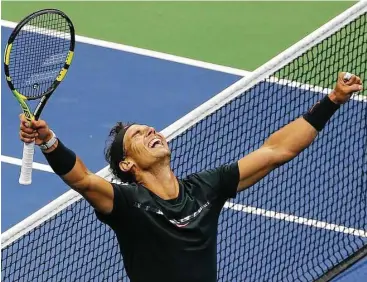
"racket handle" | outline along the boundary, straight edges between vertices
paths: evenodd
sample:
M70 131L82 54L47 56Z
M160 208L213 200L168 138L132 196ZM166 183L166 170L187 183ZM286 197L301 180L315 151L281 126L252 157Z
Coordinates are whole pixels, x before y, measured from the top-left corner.
M19 184L24 185L30 185L32 182L32 167L33 163L34 151L35 142L31 142L33 143L24 143L23 153L21 171L19 180Z

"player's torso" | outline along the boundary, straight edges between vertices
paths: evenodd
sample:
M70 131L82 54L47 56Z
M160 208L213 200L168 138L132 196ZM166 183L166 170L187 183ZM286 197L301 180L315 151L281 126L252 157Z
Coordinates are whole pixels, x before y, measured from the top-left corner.
M130 202L131 206L128 218L130 235L140 241L161 243L172 248L202 248L216 237L217 222L219 212L212 200L199 187L195 187L180 181L180 193L177 199L169 201L165 201L156 196L143 187L138 187Z
M137 281L149 281L165 281L209 281L216 281L216 233L219 210L214 202L198 187L191 186L186 183L180 182L180 195L176 201L163 201L143 187L139 187L134 191L130 209L124 234L126 237L119 242L123 245L124 260L130 269L133 276L137 275ZM138 267L139 271L134 268Z

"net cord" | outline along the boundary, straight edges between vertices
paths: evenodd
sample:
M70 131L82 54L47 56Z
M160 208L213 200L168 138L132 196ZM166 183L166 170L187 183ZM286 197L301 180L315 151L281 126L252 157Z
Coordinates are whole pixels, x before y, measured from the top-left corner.
M349 257L342 261L334 267L332 268L319 278L314 282L328 282L335 278L337 276L346 271L358 262L367 257L367 245L366 245L356 252L350 255Z
M263 65L247 76L241 79L224 90L165 129L161 132L166 138L168 142L195 124L227 103L269 76L299 56L355 19L367 12L367 1L360 1L313 32ZM9 229L1 235L1 248L3 249L56 214L60 211L82 198L75 190L70 190L61 196L53 201L22 221ZM96 173L96 174L110 181L112 176L108 166Z

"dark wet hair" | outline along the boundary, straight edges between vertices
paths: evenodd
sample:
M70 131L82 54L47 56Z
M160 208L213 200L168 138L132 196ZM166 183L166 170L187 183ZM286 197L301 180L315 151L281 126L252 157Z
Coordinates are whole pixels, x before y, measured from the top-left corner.
M135 182L135 178L132 172L124 172L120 169L119 164L126 156L124 150L123 143L123 139L126 132L129 127L135 123L129 123L125 124L121 122L117 122L117 123L110 131L104 152L105 158L107 162L108 162L110 166L110 170L112 171L113 175L119 179L123 182L130 183Z

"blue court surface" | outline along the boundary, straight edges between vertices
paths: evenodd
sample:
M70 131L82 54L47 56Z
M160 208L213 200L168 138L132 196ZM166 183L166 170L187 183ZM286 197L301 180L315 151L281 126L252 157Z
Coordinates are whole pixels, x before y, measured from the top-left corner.
M91 171L98 171L106 166L103 156L103 148L110 128L119 120L130 121L152 125L158 130L163 129L239 79L239 76L199 68L124 52L79 43L76 48L74 61L65 80L52 97L42 116L66 145L75 150ZM250 189L243 192L232 202L244 206L290 214L298 218L306 217L351 229L362 230L361 222L350 220L346 214L350 208L344 205L333 207L333 212L318 209L326 202L338 203L342 197L353 206L361 205L360 200L347 191L362 191L366 179L357 177L367 170L364 155L365 145L352 138L357 135L360 141L367 138L366 133L359 130L365 127L366 120L355 112L363 102L352 100L348 106L340 111L339 117L351 122L345 122L337 129L329 128L315 143L312 148L300 156L296 162L287 164L269 176L272 180L261 181ZM265 81L253 89L251 93L236 99L171 142L172 146L181 146L180 152L190 160L184 162L179 158L175 164L178 174L186 174L221 163L233 161L257 148L274 131L300 115L310 106L303 98L312 96L315 102L323 95ZM325 240L324 247L309 252L316 252L314 261L308 263L317 265L319 256L330 252L330 247L345 257L346 252L338 247L344 242L354 241L362 246L367 240L365 235L356 241L354 232L338 232L305 224L300 224L295 220L280 220L270 216L260 216L255 213L238 211L232 208L224 211L220 218L219 233L222 238L218 251L221 263L218 267L219 275L225 281L247 277L251 281L256 281L256 276L270 279L277 275L271 271L280 268L290 282L297 274L291 269L282 270L282 264L293 256L285 251L293 248L302 257L302 252L312 247L312 240ZM24 219L69 189L52 173L35 171L32 185L27 187L18 185L19 166L2 163L2 232ZM22 145L18 138L20 108L7 87L2 76L2 155L21 159ZM109 253L104 253L102 258L98 255L99 249L107 246L94 246L94 260L89 262L88 267L95 271L98 278L112 277L117 270L99 270L100 262ZM233 141L233 149L230 154L220 147L222 135L244 143ZM344 144L329 155L323 155L330 141ZM344 160L348 161L349 171L341 173L333 168ZM332 191L326 196L324 182L335 180ZM302 260L299 256L290 266L302 271ZM100 228L98 223L92 221L92 212L84 220L90 220L89 228ZM8 37L11 30L3 27L2 45ZM194 133L203 131L214 119L221 120L200 135ZM35 157L35 162L46 163L39 150ZM279 105L279 111L266 111L267 105ZM260 274L252 263L266 265ZM332 263L326 261L319 269L320 273ZM57 273L54 265L47 265L47 271ZM244 224L237 238L238 221ZM117 247L111 244L107 249L114 253ZM93 234L88 240L97 240L99 235ZM58 273L58 278L67 277L68 273ZM205 151L216 152L208 156L201 155ZM305 208L305 203L313 207L312 212ZM66 237L62 244L67 244L72 238ZM28 259L24 253L24 260L32 261L32 253ZM233 234L226 239L225 233ZM246 133L244 137L235 134ZM288 192L280 194L279 189ZM268 202L269 194L274 195ZM311 163L315 169L309 170ZM271 95L274 91L280 95ZM77 242L82 246L84 241ZM305 277L308 281L313 277Z

